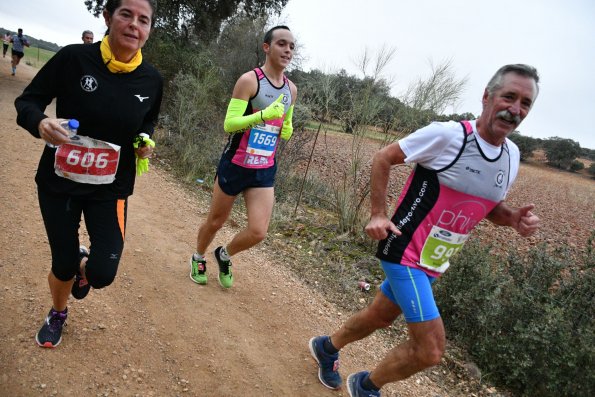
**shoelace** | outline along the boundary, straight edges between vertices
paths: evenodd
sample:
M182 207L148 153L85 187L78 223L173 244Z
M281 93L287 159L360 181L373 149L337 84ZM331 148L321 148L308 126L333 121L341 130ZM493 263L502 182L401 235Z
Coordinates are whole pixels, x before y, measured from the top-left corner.
M222 266L224 270L223 271L224 274L228 275L230 270L231 265L229 261L227 261L227 262L222 265L224 266Z
M54 332L62 328L66 319L67 315L56 311L52 311L47 321L51 332Z

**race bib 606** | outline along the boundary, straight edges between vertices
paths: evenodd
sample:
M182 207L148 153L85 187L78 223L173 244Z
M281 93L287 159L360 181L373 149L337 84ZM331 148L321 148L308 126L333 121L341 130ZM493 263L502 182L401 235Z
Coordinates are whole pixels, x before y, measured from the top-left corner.
M54 167L57 175L80 183L95 184L108 184L113 182L118 168L120 153L120 146L106 142L82 136L78 136L79 139L70 143L60 145L56 150Z

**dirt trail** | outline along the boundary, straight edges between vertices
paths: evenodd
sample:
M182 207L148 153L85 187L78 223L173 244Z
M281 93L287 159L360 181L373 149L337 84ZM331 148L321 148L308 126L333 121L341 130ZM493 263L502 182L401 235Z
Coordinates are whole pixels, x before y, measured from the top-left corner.
M102 290L93 290L84 301L69 301L69 323L60 346L52 350L39 348L33 339L51 304L46 278L50 265L50 253L38 207L34 175L43 144L16 125L13 102L33 76L36 70L22 63L15 76L10 76L10 60L0 58L0 184L0 304L4 309L0 326L0 396L347 396L346 390L334 392L321 387L316 376L316 367L307 350L307 341L313 335L330 332L346 317L318 293L302 284L283 265L283 252L269 253L258 247L238 256L235 262L236 282L231 290L222 290L215 281L214 259L209 255L210 284L200 287L189 280L187 259L193 251L196 229L208 205L180 186L167 174L153 167L149 173L138 179L134 195L130 199L126 244L118 276L111 286ZM342 375L369 367L385 353L378 338L374 337L346 348L342 355ZM449 392L421 374L395 388L384 391L387 396L451 396ZM216 238L215 244L227 241L234 230L226 227ZM83 234L82 244L89 244Z

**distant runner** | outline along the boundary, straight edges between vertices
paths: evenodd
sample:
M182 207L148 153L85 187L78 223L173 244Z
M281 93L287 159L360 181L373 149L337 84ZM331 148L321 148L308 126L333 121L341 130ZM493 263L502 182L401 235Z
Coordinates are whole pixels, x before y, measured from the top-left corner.
M371 218L365 230L372 239L380 240L376 256L380 259L386 278L371 305L351 317L333 335L313 337L309 343L311 353L319 365L319 379L326 387L334 389L341 387L342 380L338 370L339 350L348 344L366 337L378 329L390 326L403 313L408 327L409 339L391 350L372 372L364 371L348 375L347 389L351 397L380 397L380 388L388 383L402 380L440 362L445 348L445 331L431 288L433 282L447 270L450 258L460 250L474 227L485 218L498 225L510 226L523 236L530 236L538 230L539 218L532 213L533 203L516 209L503 202L517 175L520 159L518 147L507 138L529 113L538 94L539 77L535 68L519 64L502 66L489 82L482 97L483 112L477 121L432 123L396 143L387 146L375 154L371 172ZM399 198L396 211L390 220L386 213L387 188L391 166L405 163L417 163Z
M6 54L8 50L10 44L11 36L9 32L7 30L6 32L3 36L3 57L6 57Z
M82 40L84 44L92 44L94 39L94 35L92 31L88 30L84 30L82 34Z
M19 27L18 33L14 35L9 39L12 44L12 58L11 62L12 70L12 76L15 76L16 72L16 68L20 61L24 56L24 47L29 47L30 45L29 41L23 34L23 30Z

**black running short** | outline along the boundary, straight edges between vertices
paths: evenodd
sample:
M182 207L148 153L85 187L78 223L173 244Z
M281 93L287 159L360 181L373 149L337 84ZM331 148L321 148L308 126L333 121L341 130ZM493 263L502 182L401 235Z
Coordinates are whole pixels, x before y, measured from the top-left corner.
M222 191L227 195L234 196L249 188L265 188L274 186L277 167L276 162L272 167L261 169L250 169L242 167L233 163L229 159L222 157L219 163L217 171L217 180Z

